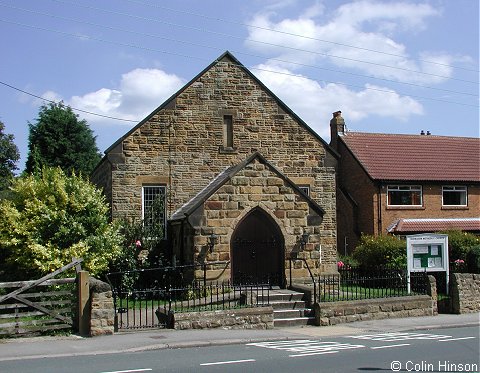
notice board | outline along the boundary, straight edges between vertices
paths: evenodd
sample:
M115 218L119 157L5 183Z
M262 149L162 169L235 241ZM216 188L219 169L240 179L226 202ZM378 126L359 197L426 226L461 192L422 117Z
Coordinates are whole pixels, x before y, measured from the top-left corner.
M408 286L408 291L410 294L410 272L446 272L446 288L448 294L449 272L448 239L448 235L442 234L420 234L407 236L407 264L408 274L407 278Z

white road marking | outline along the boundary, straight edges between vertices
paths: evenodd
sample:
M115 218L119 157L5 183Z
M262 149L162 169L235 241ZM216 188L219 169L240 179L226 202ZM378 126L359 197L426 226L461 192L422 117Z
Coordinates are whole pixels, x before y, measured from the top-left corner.
M139 372L152 371L152 368L145 368L141 369L137 369L127 370L116 371L100 372L103 373L128 373Z
M307 353L303 354L289 355L289 357L296 357L311 356L316 355L331 354L338 353L338 351L326 351L324 352Z
M291 355L289 357L308 356L329 353L335 353L341 350L364 348L364 345L353 344L334 342L325 342L317 340L292 340L288 341L269 342L251 343L246 345L272 349L283 350L297 354Z
M469 336L471 337L462 337L454 338L439 340L439 342L446 342L462 340L473 339L478 338L474 336Z
M244 360L226 361L219 362L203 363L199 365L204 366L221 365L226 364L233 364L249 362L254 362L257 360L251 359L246 359Z
M404 344L388 345L381 346L369 347L372 349L379 349L392 348L406 346L410 346L410 344L406 343Z
M445 335L425 334L421 333L394 332L390 333L386 333L372 334L365 335L349 336L348 338L360 339L365 340L381 341L390 342L409 340L437 340L453 338L451 337L453 336Z

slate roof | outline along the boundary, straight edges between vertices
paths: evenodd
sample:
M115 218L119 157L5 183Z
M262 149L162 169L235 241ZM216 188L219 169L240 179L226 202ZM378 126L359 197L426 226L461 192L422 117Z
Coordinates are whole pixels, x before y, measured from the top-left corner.
M349 132L339 137L373 180L396 181L467 181L480 182L480 139L476 138L452 137L428 135L410 135Z
M174 221L183 219L194 212L199 207L222 186L231 179L241 170L256 159L267 166L269 169L282 179L293 189L298 193L302 195L309 204L309 206L319 214L323 216L325 212L317 203L303 192L296 184L283 174L263 157L259 152L255 152L243 161L235 165L228 167L214 178L208 185L195 196L171 215L170 220Z
M448 218L440 219L427 218L425 219L400 219L396 221L387 229L390 233L413 232L435 232L449 230L476 231L480 231L480 218Z

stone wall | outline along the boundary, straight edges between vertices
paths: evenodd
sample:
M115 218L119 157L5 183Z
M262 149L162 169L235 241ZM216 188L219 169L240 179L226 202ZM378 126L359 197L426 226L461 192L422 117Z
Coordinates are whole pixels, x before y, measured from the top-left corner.
M230 310L225 310L185 313L178 313L173 315L174 319L174 329L207 329L211 328L234 329L271 329L274 327L273 318L273 307L258 307L256 308L249 308Z
M431 297L432 303L432 307L433 315L438 315L438 299L437 290L436 279L433 275L428 275L427 290L427 294Z
M93 278L90 278L90 331L89 336L109 335L114 333L114 325L115 313L112 292L109 285Z
M480 312L480 274L456 273L452 273L450 279L450 285L452 308L452 312L458 314Z
M325 326L358 321L374 320L390 318L395 318L423 316L431 316L435 314L432 303L432 298L426 294L421 296L412 296L384 299L371 299L359 301L348 301L317 303L315 307L316 325Z
M332 231L322 223L322 216L309 207L309 203L301 194L264 164L258 161L254 161L241 170L204 203L202 214L197 217L193 228L197 233L191 242L191 246L184 243L183 260L191 258L199 262L226 261L232 260L230 242L236 227L253 209L260 209L268 215L277 224L281 231L284 239L283 267L287 277L289 265L288 258L292 257L304 258L315 275L327 272L336 272L336 253ZM296 261L292 273L293 278L309 278L309 274L303 261ZM219 268L215 270L208 269L208 279L230 278L230 269ZM208 237L213 233L219 238L212 252L207 249ZM309 233L308 243L302 246L299 241L299 237L305 232ZM176 248L174 243L174 251L180 256L180 249Z
M325 212L321 226L321 238L316 238L326 253L336 253L335 156L326 143L235 60L227 55L201 73L196 79L182 89L178 94L143 121L112 147L92 176L92 180L104 187L107 197L112 199L112 218L128 216L141 217L142 205L142 185L163 185L167 187L167 218L201 191L218 175L228 167L242 162L253 153L259 152L283 174L298 185L309 187L311 197ZM225 148L223 124L225 114L233 117L233 147ZM275 185L256 185L257 188L268 188L272 190L279 187ZM242 201L230 201L232 206ZM193 262L196 258L190 257L187 262ZM102 174L110 172L111 178ZM239 213L230 211L230 215Z

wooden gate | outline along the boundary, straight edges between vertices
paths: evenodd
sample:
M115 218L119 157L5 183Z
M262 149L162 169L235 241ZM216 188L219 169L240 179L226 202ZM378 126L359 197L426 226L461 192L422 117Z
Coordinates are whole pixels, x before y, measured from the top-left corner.
M0 283L0 294L6 290L11 292L0 296L0 336L21 336L36 335L61 329L71 330L73 326L73 314L76 307L75 296L75 278L68 278L54 279L60 274L74 267L79 271L82 259L74 259L71 263L37 280L14 282Z

